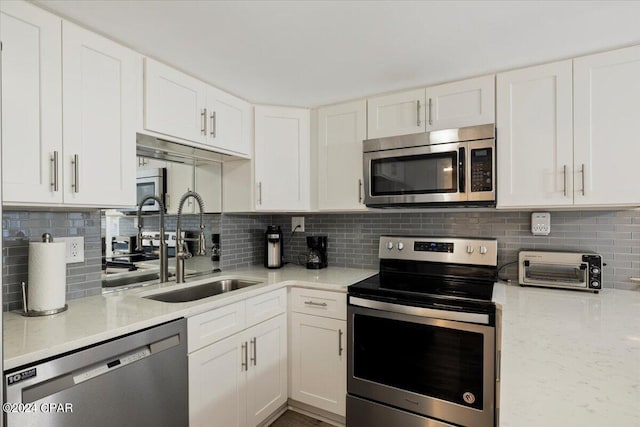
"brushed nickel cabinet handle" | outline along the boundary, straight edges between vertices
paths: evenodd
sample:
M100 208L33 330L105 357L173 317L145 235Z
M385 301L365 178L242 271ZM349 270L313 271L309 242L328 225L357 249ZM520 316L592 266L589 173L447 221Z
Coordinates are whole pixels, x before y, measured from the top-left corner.
M51 184L51 185L53 192L58 192L59 190L59 182L58 178L59 170L59 155L58 151L54 151L52 156L51 158L53 177Z
M249 370L248 369L247 350L247 342L244 342L241 346L241 369L245 371Z
M212 112L212 113L210 117L211 121L211 130L210 135L214 138L216 138L217 123L216 122L216 111Z
M339 340L338 351L338 355L341 356L343 351L342 343L342 339L343 333L341 329L339 329L339 335L338 333Z
M262 203L262 184L260 181L258 184L258 204L261 205Z
M362 204L363 200L362 189L363 191L363 186L362 179L359 179L358 182L358 199L360 204Z
M417 127L419 127L421 126L420 113L420 100L417 100L416 103L417 123L416 121Z
M312 301L305 301L304 304L307 305L322 307L327 307L327 303L323 302L324 303L319 303Z
M585 196L585 164L582 164L581 168L582 184L582 195Z
M563 174L564 188L563 192L565 197L567 196L567 165L563 165Z
M206 136L207 132L207 128L206 123L207 112L206 108L201 111L201 133Z
M429 125L431 125L433 124L432 115L432 100L433 99L429 98L428 105L428 121Z
M79 192L79 156L80 155L76 154L73 157L72 161L73 171L73 181L72 186L74 194Z
M258 365L257 364L257 340L255 336L253 339L252 337L251 343L253 347L253 357L251 358L251 362L252 360L254 366Z

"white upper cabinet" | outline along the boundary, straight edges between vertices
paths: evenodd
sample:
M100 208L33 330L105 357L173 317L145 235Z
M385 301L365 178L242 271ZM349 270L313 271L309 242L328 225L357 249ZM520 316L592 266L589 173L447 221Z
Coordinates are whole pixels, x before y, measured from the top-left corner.
M163 134L201 143L205 143L206 131L206 105L207 87L203 82L149 58L144 58L144 125L145 129Z
M251 157L251 148L253 108L251 104L243 100L215 88L209 86L207 94L208 113L207 136L207 144L235 153L248 157Z
M218 213L222 211L222 194L221 190L222 174L222 163L206 164L196 165L195 170L195 180L194 185L195 191L201 195L204 204L205 212L211 212ZM194 212L198 214L199 210L194 205Z
M498 207L611 206L636 206L640 204L640 172L636 162L640 157L640 144L636 143L640 128L640 105L637 101L640 97L640 46L499 74L497 79Z
M64 149L63 158L64 182L64 202L70 204L104 206L133 206L136 201L135 187L136 159L136 129L138 98L138 79L141 74L139 56L133 51L105 38L65 21L63 25L62 45L63 49L63 131Z
M495 123L495 75L489 75L426 88L426 130L429 131Z
M367 119L368 117L367 137L370 139L424 132L426 130L425 115L425 88L397 93L367 99L368 108Z
M136 53L113 42L23 2L2 2L2 52L3 174L4 202L10 205L71 205L101 207L120 207L135 205L135 129L138 100L137 94L139 70Z
M9 204L32 203L55 204L61 203L63 187L62 176L62 110L61 19L25 2L3 1L0 5L0 37L2 41L2 139L3 161L2 166L3 202Z
M255 106L255 154L256 210L308 210L310 205L310 111L306 109L265 106Z
M179 202L182 195L189 191L194 190L194 165L172 162L167 162L167 187L165 197L165 202L167 214L177 214ZM188 198L183 205L183 213L194 213L195 198Z
M194 142L216 150L245 157L251 157L251 143L252 107L249 103L213 87L199 80L149 58L145 58L144 126L146 130L187 141Z
M497 144L498 168L497 203L499 207L536 206L561 206L573 204L573 182L572 89L572 60L559 62L497 74Z
M638 162L640 158L640 45L628 48L574 59L574 153L575 205L640 205L640 168Z
M362 141L366 139L366 100L361 100L347 103L325 107L318 109L317 163L318 167L318 209L323 210L355 210L364 209L363 198L363 168Z

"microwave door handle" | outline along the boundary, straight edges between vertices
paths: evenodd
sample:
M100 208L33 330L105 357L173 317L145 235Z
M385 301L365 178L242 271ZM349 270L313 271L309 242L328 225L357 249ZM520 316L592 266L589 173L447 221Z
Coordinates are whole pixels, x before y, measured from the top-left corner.
M465 166L466 158L465 147L461 147L459 150L458 164L459 178L459 193L465 193L466 184L465 181L466 176L465 175Z

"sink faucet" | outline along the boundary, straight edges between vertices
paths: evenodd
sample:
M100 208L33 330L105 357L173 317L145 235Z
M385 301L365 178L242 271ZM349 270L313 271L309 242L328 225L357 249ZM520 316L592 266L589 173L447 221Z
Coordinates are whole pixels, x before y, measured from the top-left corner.
M160 210L160 224L159 228L160 240L159 246L160 258L160 270L159 275L160 283L164 283L168 281L168 266L167 245L165 240L164 227L164 213L165 209L163 201L158 196L150 195L143 198L138 207L137 217L138 221L138 229L136 251L143 251L142 240L143 217L141 215L142 207L144 206L145 202L152 199L158 202Z
M185 251L185 240L182 236L181 227L181 218L183 205L187 198L191 197L195 198L198 203L200 214L200 232L198 240L199 244L197 255L205 255L205 243L203 218L204 210L204 204L200 195L193 191L187 191L181 198L178 206L176 232L176 283L185 283L184 274L184 260L191 257L191 254L187 251Z

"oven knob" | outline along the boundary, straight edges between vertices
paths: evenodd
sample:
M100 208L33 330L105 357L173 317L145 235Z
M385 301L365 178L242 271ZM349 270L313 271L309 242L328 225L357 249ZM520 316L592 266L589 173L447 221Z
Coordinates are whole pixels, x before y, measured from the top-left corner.
M480 246L479 249L480 254L486 254L488 251L487 247L483 246Z
M594 266L591 270L592 274L599 274L600 272L599 268L595 267Z
M404 249L404 245L403 242L398 242L397 246L398 250L402 251Z
M474 251L474 247L472 245L468 245L467 248L467 253L472 254Z
M591 282L591 286L594 288L596 288L600 287L600 283L599 282L594 280L594 281Z
M392 250L394 246L393 243L394 242L387 242L386 247L388 250Z

